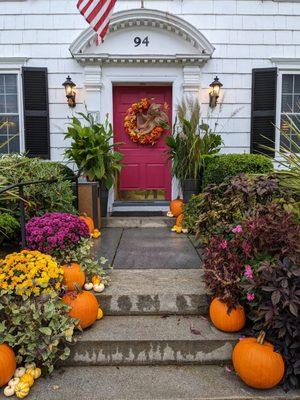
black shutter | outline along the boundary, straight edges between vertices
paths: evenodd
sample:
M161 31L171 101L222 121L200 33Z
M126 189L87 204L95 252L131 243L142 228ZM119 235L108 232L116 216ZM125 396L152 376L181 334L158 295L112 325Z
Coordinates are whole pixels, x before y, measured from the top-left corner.
M22 67L23 87L24 121L25 141L25 148L29 157L39 157L45 159L50 159L50 146L49 123L48 83L47 68L40 68Z
M273 148L275 147L276 119L276 106L277 84L277 68L263 68L261 69L253 69L252 74L252 98L251 121L251 153L259 153L274 157L274 151L268 150L261 148L261 144Z

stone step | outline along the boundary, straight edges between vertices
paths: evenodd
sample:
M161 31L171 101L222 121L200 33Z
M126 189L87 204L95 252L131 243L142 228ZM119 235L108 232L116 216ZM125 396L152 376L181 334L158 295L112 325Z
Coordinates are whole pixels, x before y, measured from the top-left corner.
M114 216L112 217L102 218L102 226L112 228L160 228L171 227L175 224L175 219L164 216L130 216L130 218L127 216Z
M72 350L70 358L66 361L66 365L135 365L180 364L192 363L197 364L215 364L229 360L238 335L224 333L217 330L203 317L187 316L108 316L80 335L76 344Z
M233 373L228 373L223 367L207 365L205 366L174 366L102 367L71 367L64 370L55 372L48 379L41 378L33 385L29 396L25 399L32 400L99 400L103 399L108 400L259 400L300 400L300 390L286 393L280 388L263 391L254 390L248 387ZM1 390L0 400L6 399Z
M98 296L101 307L106 315L168 315L172 314L189 315L193 315L206 314L208 309L206 290L202 278L203 273L200 269L196 270L114 270L111 276L112 282L111 286Z

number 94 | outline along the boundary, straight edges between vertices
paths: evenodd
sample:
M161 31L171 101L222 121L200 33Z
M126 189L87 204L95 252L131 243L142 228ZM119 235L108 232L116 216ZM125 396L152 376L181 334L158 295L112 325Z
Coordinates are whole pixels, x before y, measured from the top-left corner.
M147 35L143 40L141 37L138 36L134 38L134 46L137 47L143 44L143 46L144 44L147 48L149 44L149 39Z

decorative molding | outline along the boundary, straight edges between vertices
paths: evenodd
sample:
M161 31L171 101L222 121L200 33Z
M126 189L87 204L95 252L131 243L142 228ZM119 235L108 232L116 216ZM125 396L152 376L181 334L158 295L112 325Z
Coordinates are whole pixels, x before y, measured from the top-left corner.
M97 91L101 90L102 86L102 69L100 65L88 65L84 67L85 80L84 85L87 91Z
M200 82L201 82L200 78L201 74L199 66L184 66L183 69L183 89L186 94L191 93L198 94L200 90Z
M3 68L8 69L19 69L26 64L26 62L30 59L27 57L0 57L0 68L3 69Z
M278 67L280 69L291 70L300 69L300 58L279 58L275 57L270 59L273 65Z
M121 55L106 53L101 53L101 43L95 53L95 44L97 35L91 27L80 34L70 47L70 52L74 58L83 63L91 63L95 62L100 63L174 63L192 63L199 64L208 60L212 55L214 48L201 32L188 22L179 17L166 12L146 9L134 9L118 12L113 15L110 24L109 32L105 44L109 42L109 33L136 27L147 27L178 36L183 41L187 42L189 46L192 50L187 54L181 54L161 55L149 54Z

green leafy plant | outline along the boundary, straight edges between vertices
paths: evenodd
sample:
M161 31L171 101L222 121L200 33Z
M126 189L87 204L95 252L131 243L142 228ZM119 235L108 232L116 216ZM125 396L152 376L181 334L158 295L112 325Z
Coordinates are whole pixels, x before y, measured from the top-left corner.
M177 117L173 129L173 134L166 137L166 141L169 148L167 152L169 158L172 162L172 172L182 184L185 179L200 179L200 175L204 157L205 155L214 154L218 152L222 143L221 136L215 132L217 125L216 123L214 129L210 128L209 124L201 121L200 105L198 100L187 99L183 99L177 107Z
M93 241L90 239L82 238L78 243L78 245L69 249L65 249L60 256L56 257L59 262L68 264L74 262L78 263L83 271L85 271L87 277L89 282L94 275L102 276L102 281L106 286L109 282L109 278L106 273L103 266L109 261L103 257L101 257L98 259L92 255Z
M47 295L43 295L38 297L16 296L12 293L0 291L0 343L8 343L16 351L18 363L34 362L48 372L52 372L56 363L61 360L65 360L70 355L70 346L73 341L73 331L77 322L68 315L69 307L65 304L53 290Z
M270 172L273 170L273 164L270 158L257 154L225 154L209 157L205 159L203 175L203 190L210 184L219 184L229 177L235 176L241 173L254 174L262 174Z
M121 162L122 158L122 154L114 150L115 147L120 145L120 143L113 144L113 133L112 126L109 122L107 117L104 124L97 124L90 113L77 113L88 124L84 125L77 117L73 117L64 138L72 140L70 147L64 152L68 160L75 162L79 170L91 181L102 181L107 189L111 188L114 182L115 174L120 172L122 166Z
M75 212L73 205L73 201L72 182L65 180L65 175L62 174L62 167L57 163L48 163L36 158L30 158L20 155L14 154L0 157L0 175L5 178L6 185L13 184L20 182L26 182L40 180L48 180L57 179L57 182L45 185L45 184L32 185L24 187L25 212L27 220L36 215L41 215L47 212L59 211L60 212ZM18 192L15 192L15 196L2 201L3 206L10 210L14 217L19 218L19 203Z
M6 212L0 212L0 244L2 243L5 238L14 238L18 233L20 229L20 224L18 220L10 214Z
M300 335L299 312L300 300L300 279L299 266L289 258L286 257L280 260L276 258L262 261L254 266L248 273L244 280L243 286L245 299L247 301L248 317L253 323L252 331L257 334L261 330L266 331L268 339L274 343L276 348L284 357L286 365L284 385L286 389L299 387L300 381L300 344L298 339Z
M283 209L287 205L294 204L293 193L280 187L276 174L260 175L255 176L242 174L233 178L229 178L219 185L211 185L207 187L205 192L199 195L198 198L193 200L195 206L193 209L193 222L196 218L196 206L198 209L198 217L196 226L189 227L192 232L196 232L197 237L207 244L211 235L215 235L227 225L240 223L246 214L253 213L260 210L270 203L274 201L281 205ZM184 219L189 210L188 206L184 212ZM189 221L188 215L185 220Z

